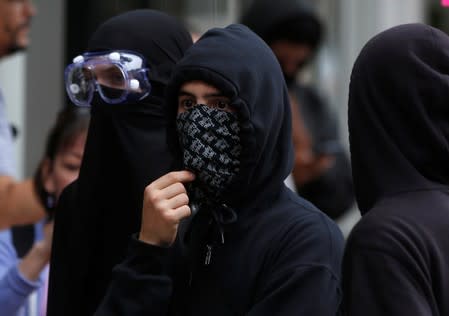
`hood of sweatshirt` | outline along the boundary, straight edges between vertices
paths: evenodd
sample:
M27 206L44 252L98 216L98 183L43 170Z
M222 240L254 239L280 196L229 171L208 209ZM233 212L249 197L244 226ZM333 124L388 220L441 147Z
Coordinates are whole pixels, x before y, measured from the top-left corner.
M224 191L222 195L226 203L234 207L262 203L279 192L284 180L292 170L293 152L291 134L291 119L289 99L280 66L271 50L264 41L244 25L234 24L224 28L216 28L207 32L187 52L177 66L168 87L168 105L171 125L170 132L174 144L177 138L174 123L178 104L177 97L181 85L187 81L200 80L212 85L229 98L239 118L240 128L240 139L242 148L240 156L240 171Z
M441 31L423 24L408 24L395 27L381 33L373 38L364 46L353 67L350 84L348 120L353 176L358 204L363 215L379 200L402 192L424 190L445 187L449 184L449 165L447 161L449 154L449 61L449 37Z

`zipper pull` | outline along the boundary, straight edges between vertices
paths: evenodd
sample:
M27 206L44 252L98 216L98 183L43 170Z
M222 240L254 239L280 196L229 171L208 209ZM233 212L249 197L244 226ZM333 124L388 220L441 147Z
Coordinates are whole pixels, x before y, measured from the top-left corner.
M208 245L206 245L207 250L204 264L206 265L206 266L210 264L212 253L212 246Z
M190 271L189 278L189 282L188 283L190 288L192 285L193 275L192 271Z

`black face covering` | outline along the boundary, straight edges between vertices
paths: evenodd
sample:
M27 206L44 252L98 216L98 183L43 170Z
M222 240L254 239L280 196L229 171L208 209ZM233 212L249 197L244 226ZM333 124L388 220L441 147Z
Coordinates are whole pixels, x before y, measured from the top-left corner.
M166 136L165 104L163 100L165 84L175 64L191 44L191 37L184 27L175 19L160 12L149 10L138 10L122 14L107 21L94 34L89 43L89 51L113 50L118 49L134 51L144 56L151 71L149 75L152 87L150 95L142 100L131 101L121 104L108 104L96 93L91 103L91 120L83 159L78 180L65 190L61 198L60 207L63 211L56 216L56 221L51 274L49 300L49 315L92 315L104 294L110 280L112 268L123 259L130 236L139 231L144 187L180 164L169 151Z
M177 120L177 128L183 153L183 163L185 168L194 172L198 176L197 181L192 185L200 190L200 196L194 197L201 200L207 194L208 198L219 196L221 191L226 188L239 171L241 146L239 135L240 130L237 115L226 111L210 108L206 105L196 105L191 109L178 115Z

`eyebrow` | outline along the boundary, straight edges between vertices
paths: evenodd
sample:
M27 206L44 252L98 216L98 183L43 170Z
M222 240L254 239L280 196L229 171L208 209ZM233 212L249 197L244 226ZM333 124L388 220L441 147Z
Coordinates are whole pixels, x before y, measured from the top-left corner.
M225 95L220 92L215 92L217 93L209 93L204 95L203 97L207 98L212 97L224 97L228 98ZM182 90L178 93L178 97L181 96L187 96L196 97L195 95L191 93L184 90Z

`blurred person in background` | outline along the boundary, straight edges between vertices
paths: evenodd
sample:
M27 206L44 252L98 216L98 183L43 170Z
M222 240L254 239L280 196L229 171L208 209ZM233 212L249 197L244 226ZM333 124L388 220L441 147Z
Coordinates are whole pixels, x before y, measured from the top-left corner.
M438 29L422 24L405 24L388 29L373 37L362 49L354 64L350 80L348 122L351 159L356 197L362 217L350 234L345 251L343 270L344 307L348 316L449 315L449 163L449 36Z
M6 109L2 95L0 90L0 228L6 228L14 224L20 224L31 223L37 221L45 216L43 204L36 193L34 184L31 179L19 182L15 178L16 170L13 152L13 137L11 127L6 116ZM30 0L0 0L0 59L19 51L26 49L29 43L29 32L31 20L36 13L35 8Z
M337 219L353 206L354 198L349 159L339 138L337 118L329 106L314 87L304 84L298 80L298 75L316 54L323 36L323 25L316 13L296 0L255 0L241 18L241 22L249 27L261 37L271 47L281 66L285 80L288 85L292 108L292 126L295 157L293 172L293 179L297 192L303 197L311 202L333 219Z
M192 39L185 26L175 18L159 11L142 9L122 13L107 20L97 28L90 38L86 52L76 58L66 69L66 87L71 100L80 106L91 106L91 119L84 157L78 180L64 191L56 215L51 263L48 316L92 315L103 297L112 275L112 268L124 258L130 236L139 230L141 222L142 196L145 186L179 164L168 150L166 135L166 110L164 96L165 88L175 64L192 44Z
M0 303L2 316L46 316L46 297L48 273L48 264L50 259L53 225L52 221L46 218L33 225L17 226L7 230L0 231ZM42 187L38 189L47 195L47 208L52 209L65 186L76 179L81 164L90 116L88 110L69 105L59 113L55 124L48 134L44 155L38 170L42 179Z

